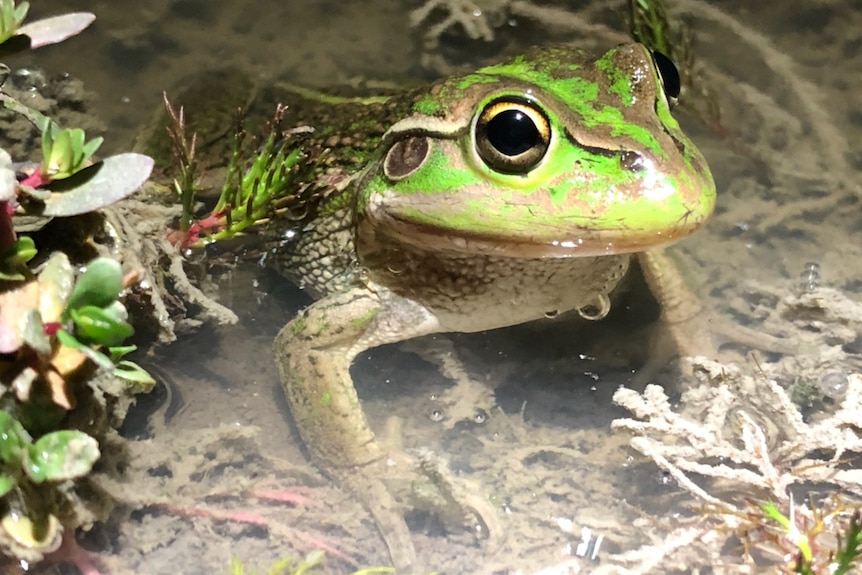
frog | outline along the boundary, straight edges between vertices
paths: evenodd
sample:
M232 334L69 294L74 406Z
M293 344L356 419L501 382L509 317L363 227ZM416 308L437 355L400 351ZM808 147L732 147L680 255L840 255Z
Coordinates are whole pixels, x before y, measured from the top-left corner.
M318 98L293 88L296 99L311 99L328 106L292 107L292 143L304 149L300 189L286 200L268 226L267 264L308 292L315 300L284 325L273 342L275 360L293 421L313 463L356 495L372 514L399 574L418 568L410 534L404 519L405 503L387 480L420 477L422 468L399 448L383 444L368 423L349 370L355 358L365 350L430 334L480 332L574 312L592 321L604 318L611 307L610 294L631 269L638 266L662 309L661 320L670 327L688 325L702 308L663 248L701 229L715 207L716 186L704 156L681 129L670 109L679 92L678 72L668 58L637 43L627 43L595 56L569 45L544 46L469 73L440 80L428 87L362 100L334 97Z

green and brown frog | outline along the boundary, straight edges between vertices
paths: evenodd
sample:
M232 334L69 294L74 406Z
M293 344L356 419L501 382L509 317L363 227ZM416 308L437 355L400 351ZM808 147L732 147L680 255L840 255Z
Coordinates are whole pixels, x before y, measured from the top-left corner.
M285 216L269 226L273 242L268 262L310 292L317 300L288 322L275 339L274 349L282 383L297 427L315 463L358 494L374 516L400 573L413 567L415 558L399 500L390 493L386 479L422 475L415 465L382 447L367 423L349 371L354 357L369 348L437 332L473 332L508 326L574 310L593 320L608 313L609 295L636 258L668 324L690 319L699 309L692 296L680 290L678 276L659 249L699 229L713 210L716 189L704 158L671 116L669 101L676 96L676 72L670 61L638 44L626 44L593 58L573 47L545 47L470 74L441 80L427 89L364 102L336 99L307 113L294 106L293 119L306 130L293 132L314 168Z

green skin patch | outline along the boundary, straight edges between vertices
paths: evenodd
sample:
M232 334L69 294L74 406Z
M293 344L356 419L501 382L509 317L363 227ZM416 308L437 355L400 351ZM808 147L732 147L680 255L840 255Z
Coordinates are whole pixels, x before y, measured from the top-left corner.
M428 117L428 126L445 125L447 130L428 130L429 153L420 167L394 183L379 169L369 177L359 199L368 209L371 220L380 219L406 237L417 232L443 237L477 238L492 242L570 247L560 255L589 255L632 252L667 243L698 229L713 210L716 189L703 157L682 132L670 112L649 52L639 44L617 47L594 61L586 61L582 52L572 48L545 48L537 59L525 55L505 64L487 67L474 74L445 81L415 103L413 111ZM504 174L491 168L477 156L472 120L490 102L505 98L532 100L547 118L550 126L550 143L540 162L524 174ZM411 127L411 137L423 123L418 117Z

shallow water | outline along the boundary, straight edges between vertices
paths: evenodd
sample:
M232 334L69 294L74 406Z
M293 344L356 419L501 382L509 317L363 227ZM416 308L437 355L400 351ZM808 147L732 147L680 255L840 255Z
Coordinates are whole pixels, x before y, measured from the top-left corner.
M394 345L358 357L353 373L375 429L398 424L406 449L430 448L471 488L484 492L498 509L504 538L493 551L469 533L448 531L419 513L411 516L417 550L425 564L444 573L564 573L564 562L589 573L597 564L571 556L584 526L605 537L600 557L630 549L650 539L636 518L685 513L686 497L658 468L628 448L628 437L610 432L610 421L625 414L609 398L643 364L652 310L642 314L642 299L632 296L607 321L596 325L566 318L485 334L453 337L468 373L481 384L454 387L430 364ZM719 186L719 207L709 226L676 249L710 305L732 319L793 338L795 326L770 312L779 294L799 290L808 262L819 263L822 283L856 295L862 269L859 172L862 165L859 101L862 85L862 9L841 1L771 3L682 1L672 4L691 17L702 81L723 111L720 128L683 116L686 129L707 156ZM331 572L348 572L351 565L385 564L385 549L365 511L307 464L291 424L270 357L271 337L308 299L304 293L249 265L222 280L220 298L241 315L238 327L207 328L157 352L149 361L170 384L171 398L149 419L148 439L130 446L127 506L83 541L108 573L221 573L233 555L262 571L273 560L328 545ZM281 79L308 85L341 85L356 77L400 81L434 75L420 65L422 50L417 32L406 27L406 8L382 2L240 1L66 2L38 2L33 16L71 9L93 10L100 19L85 35L27 57L35 64L78 76L100 97L94 109L109 127L107 138L113 148L124 149L167 91L175 90L194 71L228 64L249 70L260 83ZM445 54L463 60L540 41L573 39L591 48L612 45L621 38L608 32L588 35L515 17L492 44L453 37L444 40ZM612 10L580 8L575 12L620 29ZM686 385L673 365L657 378L671 393ZM728 346L720 357L754 369L744 347ZM291 488L288 500L275 503L263 495L280 488Z

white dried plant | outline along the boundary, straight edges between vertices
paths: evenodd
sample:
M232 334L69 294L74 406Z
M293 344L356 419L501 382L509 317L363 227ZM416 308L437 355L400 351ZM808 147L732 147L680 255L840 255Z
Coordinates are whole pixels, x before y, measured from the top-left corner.
M623 387L615 393L613 401L631 411L634 417L615 420L611 427L632 433L630 445L666 471L681 487L693 496L693 506L709 512L674 530L662 540L616 557L616 562L636 564L632 572L644 572L639 567L663 562L684 547L672 544L678 539L697 542L716 553L732 533L745 538L745 530L758 527L751 519L770 519L757 502L769 502L792 519L786 535L791 548L800 535L796 525L819 525L818 532L832 531L853 512L852 496L862 493L862 471L846 465L851 454L862 452L862 374L848 376L846 393L835 412L807 423L785 388L772 378L744 375L735 368L698 357L690 360L701 383L682 394L679 404L674 406L661 386L648 385L642 393ZM823 509L793 500L793 493L815 491L821 498L831 489L842 493L846 503L826 504ZM821 540L820 545L827 549L831 543Z

